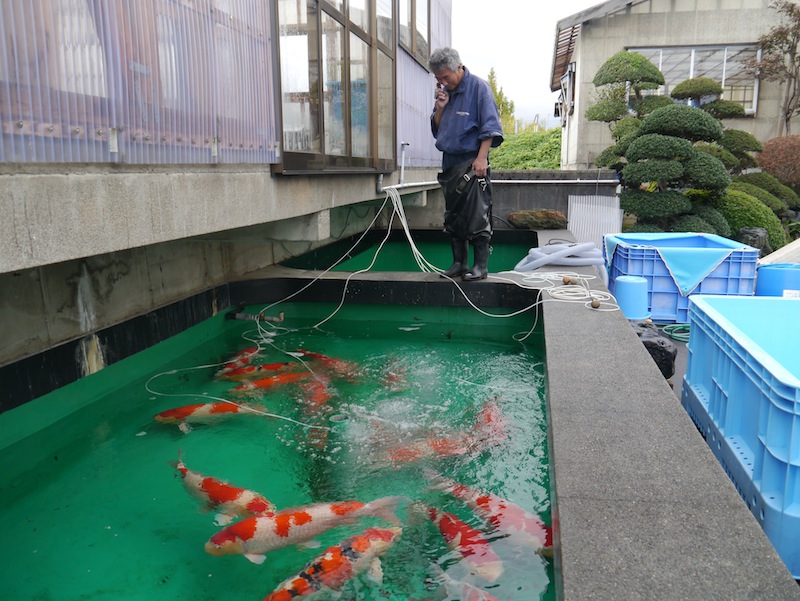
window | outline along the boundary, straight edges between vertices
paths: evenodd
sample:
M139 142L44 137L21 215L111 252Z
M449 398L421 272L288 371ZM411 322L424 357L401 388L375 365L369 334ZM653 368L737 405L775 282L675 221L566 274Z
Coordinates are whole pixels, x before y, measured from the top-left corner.
M393 170L395 161L395 126L394 3L390 0L279 0L280 55L283 132L283 151L280 169L283 173L379 170Z
M399 0L399 41L417 60L427 66L430 51L429 44L429 0Z
M757 48L750 46L709 46L707 47L638 48L629 49L644 56L660 69L665 78L665 84L654 93L668 95L676 85L687 79L699 77L708 77L720 83L723 88L723 99L742 104L747 115L755 114L757 108L758 82L754 77L743 72L742 61L756 56Z

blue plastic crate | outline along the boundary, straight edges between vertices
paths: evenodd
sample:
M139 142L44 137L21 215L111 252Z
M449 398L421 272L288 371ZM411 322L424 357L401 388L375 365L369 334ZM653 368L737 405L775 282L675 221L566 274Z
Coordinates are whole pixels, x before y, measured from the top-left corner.
M614 295L616 278L625 275L646 277L648 284L648 307L653 321L663 323L686 323L688 319L688 297L693 294L744 295L750 296L754 294L757 263L759 253L758 249L716 235L687 233L667 233L663 234L621 234L605 236L604 252L609 268L609 290Z
M794 577L800 579L800 355L797 351L797 342L800 338L800 299L773 297L692 296L689 306L690 338L687 347L689 353L682 388L682 404L705 437L707 442Z

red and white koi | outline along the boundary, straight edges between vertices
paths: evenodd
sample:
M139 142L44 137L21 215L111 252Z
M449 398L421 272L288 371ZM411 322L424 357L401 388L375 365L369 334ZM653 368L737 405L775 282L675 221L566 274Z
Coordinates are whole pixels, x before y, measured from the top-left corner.
M374 579L380 581L380 558L400 537L402 530L397 526L387 528L368 528L361 533L344 539L340 544L329 547L326 551L318 556L296 575L286 580L275 589L264 601L290 601L295 598L312 594L322 590L330 590L337 591L356 576L369 568Z
M448 598L456 598L462 601L499 601L497 598L486 591L468 582L454 579L448 574L437 564L433 564L436 574L435 579L445 588Z
M221 377L232 370L240 368L251 363L258 355L260 350L258 346L252 346L241 350L231 357L224 365L221 369L216 372L216 377Z
M402 497L384 497L365 504L358 501L349 501L314 504L298 508L283 510L270 515L245 518L228 526L212 536L206 544L205 549L209 554L217 556L232 554L241 554L254 563L263 563L266 553L291 545L307 543L320 534L340 525L352 522L361 517L368 516L379 516L394 524L399 524L395 511Z
M432 487L446 492L463 501L479 515L491 524L499 533L507 535L514 542L536 549L542 549L546 550L552 547L552 531L550 527L545 525L540 518L508 500L492 493L483 491L460 484L452 480L429 474L427 475L439 481Z
M232 392L239 394L247 393L257 390L265 390L304 380L310 379L314 375L309 372L289 372L270 376L251 381L247 381L233 388Z
M191 424L209 424L240 414L256 414L260 412L243 405L225 401L193 404L166 410L154 416L154 420L166 424L177 424L179 429L186 434L191 430Z
M261 494L244 488L237 487L223 480L207 476L187 468L180 457L175 466L181 476L184 486L189 493L200 502L204 510L217 510L216 524L221 526L230 523L235 517L267 515L276 512L275 506Z
M297 366L297 363L283 362L276 363L248 365L232 369L217 376L220 379L236 381L240 381L252 378L259 378Z
M437 527L450 548L460 554L468 565L471 572L490 582L494 582L502 575L504 570L502 562L482 532L467 524L454 515L449 513L440 511L432 507L427 507L427 516Z

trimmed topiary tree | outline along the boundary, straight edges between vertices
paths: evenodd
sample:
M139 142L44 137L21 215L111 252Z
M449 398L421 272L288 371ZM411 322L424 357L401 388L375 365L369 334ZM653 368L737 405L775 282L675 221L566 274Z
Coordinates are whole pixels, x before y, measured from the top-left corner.
M750 133L742 130L730 129L725 129L722 136L719 141L719 144L734 155L738 160L738 165L730 172L735 173L758 166L758 162L752 153L759 152L763 149L761 143Z
M698 216L713 227L716 234L727 238L731 236L731 228L727 221L719 211L709 204L700 202L693 203L692 213Z
M714 117L721 120L726 119L745 117L746 113L744 108L741 103L719 99L702 105L701 106L702 109L710 114Z
M786 244L786 234L777 216L763 203L757 199L743 192L736 190L728 190L716 201L715 206L728 222L734 236L742 227L757 227L766 229L770 245L774 251Z
M699 152L704 152L720 160L726 169L730 172L738 167L740 161L732 153L717 143L697 142L693 147Z
M680 100L685 100L689 99L694 100L699 106L699 101L705 97L722 95L723 89L721 84L710 78L702 77L696 77L684 81L676 85L673 89L670 94L672 98Z
M693 232L715 234L717 233L716 228L696 214L689 214L679 217L672 225L671 232Z
M703 110L686 105L674 104L656 110L643 120L640 130L640 134L657 133L678 137L693 141L705 141L712 142L720 139L722 135L722 124Z

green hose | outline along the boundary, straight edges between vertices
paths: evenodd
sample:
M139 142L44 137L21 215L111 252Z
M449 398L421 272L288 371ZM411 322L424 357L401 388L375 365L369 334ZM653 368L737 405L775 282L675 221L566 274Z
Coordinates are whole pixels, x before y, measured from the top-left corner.
M660 328L667 336L674 340L681 342L688 342L690 333L690 325L687 323L679 324L675 324L665 325Z

